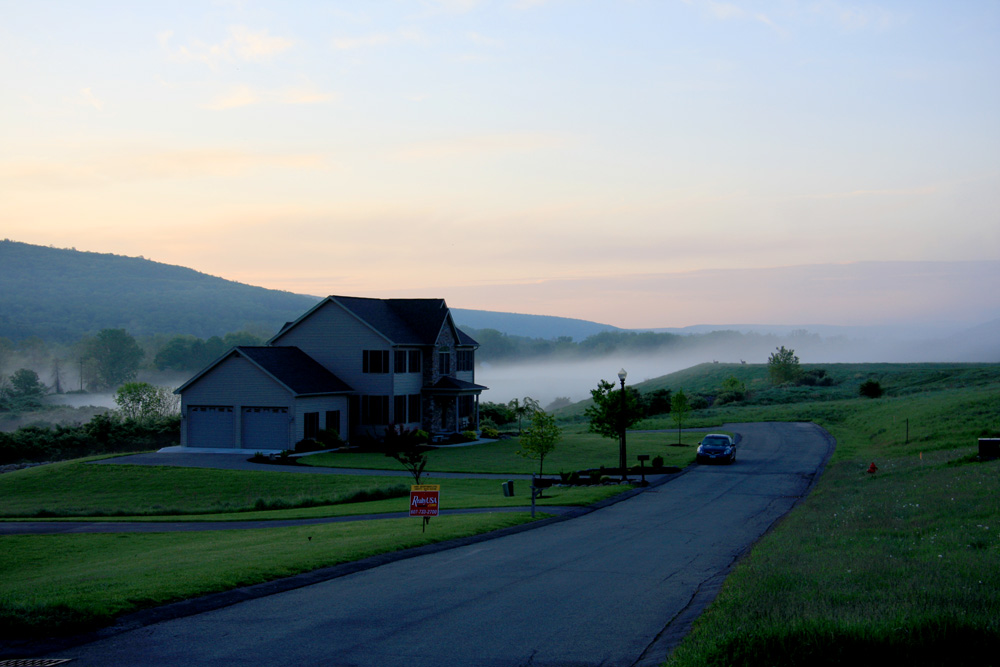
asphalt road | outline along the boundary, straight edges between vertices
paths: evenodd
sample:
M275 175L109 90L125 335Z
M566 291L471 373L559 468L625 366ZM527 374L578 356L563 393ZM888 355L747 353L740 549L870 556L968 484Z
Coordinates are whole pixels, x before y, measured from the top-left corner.
M832 439L822 429L810 424L765 423L727 426L743 436L734 466L697 466L668 483L589 514L493 539L390 563L301 588L139 628L46 656L75 659L72 665L198 665L455 666L622 666L659 664L714 595L736 559L805 494L832 450Z

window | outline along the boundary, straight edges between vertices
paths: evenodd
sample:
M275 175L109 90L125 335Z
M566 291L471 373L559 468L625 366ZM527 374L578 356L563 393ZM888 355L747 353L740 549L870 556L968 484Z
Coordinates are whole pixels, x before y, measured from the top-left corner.
M304 414L304 438L309 439L314 439L318 436L319 430L319 412L310 412Z
M412 394L410 395L398 395L394 397L394 420L397 424L412 423L420 422L421 404L421 394Z
M408 423L406 412L407 404L407 397L404 395L396 395L394 398L394 422L398 424Z
M388 424L389 414L389 397L386 395L381 396L375 395L363 395L361 398L361 423L364 425L384 425Z
M456 366L456 370L460 372L465 371L473 371L474 358L473 351L469 350L457 350Z
M335 411L327 411L326 414L325 426L326 430L340 434L341 418L341 412L337 410Z
M451 356L450 352L439 352L439 372L443 375L447 375L451 373Z
M409 372L413 373L417 373L421 372L421 352L418 350L411 350L408 352L409 358Z
M396 350L394 353L394 373L407 373L407 352L403 350Z
M459 417L471 417L474 413L474 408L475 404L474 397L470 395L464 395L459 397Z
M363 373L389 373L389 350L363 350Z

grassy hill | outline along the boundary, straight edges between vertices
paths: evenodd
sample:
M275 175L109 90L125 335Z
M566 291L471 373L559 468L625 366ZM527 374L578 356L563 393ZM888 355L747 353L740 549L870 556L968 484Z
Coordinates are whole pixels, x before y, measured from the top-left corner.
M5 240L0 245L0 336L17 341L33 336L67 344L105 328L123 328L136 336L160 333L189 334L203 338L247 329L273 333L285 322L296 318L317 302L317 298L246 285L203 274L193 270L138 258L37 246Z

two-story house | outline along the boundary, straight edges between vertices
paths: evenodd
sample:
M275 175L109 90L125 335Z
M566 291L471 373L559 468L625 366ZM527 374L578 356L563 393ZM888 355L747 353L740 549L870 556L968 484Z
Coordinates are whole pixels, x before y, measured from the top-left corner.
M478 429L478 396L487 388L474 382L474 355L479 343L457 328L444 299L382 299L330 296L293 322L288 323L264 346L235 346L176 390L181 396L181 444L188 447L269 450L291 449L300 439L313 437L322 429L333 429L346 439L355 434L379 435L391 424L438 434Z

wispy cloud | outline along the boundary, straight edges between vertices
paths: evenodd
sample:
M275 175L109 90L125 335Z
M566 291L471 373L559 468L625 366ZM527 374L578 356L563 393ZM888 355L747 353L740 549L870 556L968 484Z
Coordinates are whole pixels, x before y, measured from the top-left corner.
M197 40L190 44L171 49L170 44L173 37L172 31L162 31L157 38L162 47L170 50L173 58L179 61L194 61L204 63L214 68L223 62L245 61L250 62L264 62L294 46L294 40L271 35L267 29L253 30L243 24L228 27L228 37L221 42L208 44Z
M211 110L224 110L260 104L293 105L319 104L334 101L336 97L335 93L323 91L310 84L273 90L264 90L256 89L246 85L233 86L217 96L204 106Z
M275 153L251 152L226 148L208 148L180 150L153 150L146 152L127 152L109 156L84 155L74 161L46 162L32 162L28 161L0 163L0 187L28 187L55 188L90 186L106 183L171 178L229 177L245 175L263 169L315 170L328 168L328 164L323 156L315 154Z
M337 37L332 40L333 47L338 50L354 50L379 47L403 43L414 44L426 43L427 37L420 29L412 27L405 27L389 32L376 32L365 35L346 37Z
M478 135L444 140L412 143L395 152L394 157L401 160L430 160L488 156L514 152L525 152L555 147L566 142L566 137L536 133L510 133L508 134Z

